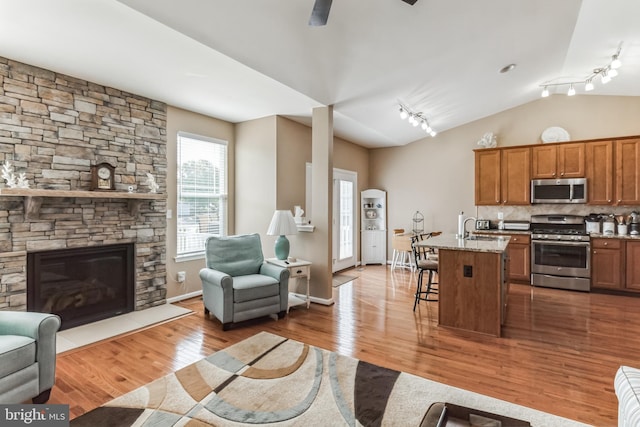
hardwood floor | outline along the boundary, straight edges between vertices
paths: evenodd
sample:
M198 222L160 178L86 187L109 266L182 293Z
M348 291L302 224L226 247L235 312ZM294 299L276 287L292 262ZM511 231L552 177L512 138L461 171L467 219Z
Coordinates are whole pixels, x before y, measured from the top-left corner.
M200 359L216 351L264 330L377 364L597 426L617 426L617 401L613 388L614 374L620 365L640 366L640 298L536 288L525 285L510 285L507 318L502 338L460 332L437 326L437 304L421 302L414 313L412 309L416 276L405 270L392 270L381 266L367 266L348 273L361 276L357 279L334 289L336 304L330 307L312 304L310 309L294 307L285 319L276 321L268 318L245 322L224 333L216 319L204 319L201 301L197 298L179 303L197 312L138 332L58 355L57 380L49 403L69 404L72 418L103 404L111 399Z

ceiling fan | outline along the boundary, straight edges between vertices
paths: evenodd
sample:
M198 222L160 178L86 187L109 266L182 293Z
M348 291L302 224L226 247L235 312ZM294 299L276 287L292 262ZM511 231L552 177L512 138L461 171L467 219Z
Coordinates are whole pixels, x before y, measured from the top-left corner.
M333 0L315 0L315 1L309 23L310 26L323 26L327 24L328 17L331 6ZM418 0L401 0L410 5L414 5Z

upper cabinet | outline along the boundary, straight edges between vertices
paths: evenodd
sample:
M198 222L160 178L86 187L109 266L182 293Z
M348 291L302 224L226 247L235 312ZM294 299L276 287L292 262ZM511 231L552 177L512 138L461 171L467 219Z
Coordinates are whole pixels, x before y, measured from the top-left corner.
M585 143L585 171L587 180L588 204L595 205L605 205L614 203L614 174L613 167L614 141L597 141Z
M555 145L549 145L545 144L533 147L532 152L531 175L532 179L559 178L570 178L585 177L585 143L562 143Z
M535 179L587 178L588 205L640 205L640 137L634 136L608 140L601 139L567 143L568 142L475 150L475 205L530 205L530 180Z
M616 200L616 204L621 205L636 205L640 204L640 139L629 139L625 140L615 140L615 163L616 169L615 174Z
M476 150L475 155L475 205L499 205L503 204L514 205L526 205L530 203L530 152L529 148L517 147L513 148Z

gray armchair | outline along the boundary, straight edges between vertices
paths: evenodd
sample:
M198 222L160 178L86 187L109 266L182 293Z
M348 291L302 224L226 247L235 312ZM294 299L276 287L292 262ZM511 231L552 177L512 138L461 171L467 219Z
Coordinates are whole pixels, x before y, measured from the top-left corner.
M206 241L206 268L199 270L203 288L203 299L206 317L210 312L221 321L223 330L228 330L233 323L273 314L281 318L286 314L288 303L288 288L289 270L264 262L259 234L250 234L224 237L209 237Z
M31 312L0 311L0 404L18 404L30 399L37 404L43 404L49 399L50 393L55 381L56 353L56 334L59 329L61 321L57 315Z

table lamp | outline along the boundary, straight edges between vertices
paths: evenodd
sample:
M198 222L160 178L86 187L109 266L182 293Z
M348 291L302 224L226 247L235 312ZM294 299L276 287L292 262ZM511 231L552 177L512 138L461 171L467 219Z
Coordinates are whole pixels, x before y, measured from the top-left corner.
M297 227L293 216L290 210L276 210L273 216L266 235L275 236L280 236L276 239L275 246L275 255L280 260L287 260L289 253L290 245L286 235L290 235L297 234Z

